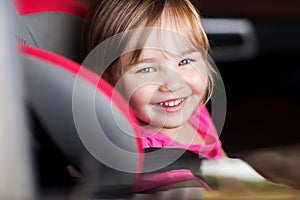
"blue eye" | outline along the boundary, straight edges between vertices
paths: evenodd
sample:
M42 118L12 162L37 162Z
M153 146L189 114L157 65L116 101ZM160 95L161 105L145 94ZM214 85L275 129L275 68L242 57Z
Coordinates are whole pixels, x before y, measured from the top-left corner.
M185 59L181 60L178 64L178 66L181 66L186 65L191 63L193 61L190 59Z
M155 70L151 67L147 67L143 68L137 71L137 73L149 73L154 71Z

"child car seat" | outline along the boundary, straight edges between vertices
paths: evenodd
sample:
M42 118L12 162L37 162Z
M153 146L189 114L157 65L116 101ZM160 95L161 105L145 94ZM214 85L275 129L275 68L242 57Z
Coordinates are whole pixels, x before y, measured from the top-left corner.
M87 180L93 182L98 197L123 194L130 191L130 189L134 183L137 175L141 171L142 159L142 150L137 136L138 131L129 119L133 120L126 108L126 103L121 96L115 94L112 100L112 88L103 80L99 78L96 74L65 58L49 52L32 47L21 46L22 57L22 66L21 70L24 80L24 98L28 107L31 123L35 137L40 145L55 147L57 156L61 153L65 160L66 164L72 165L78 167L87 178ZM88 176L92 174L91 167L99 170L99 176L97 178ZM132 171L122 172L119 168L125 165ZM111 159L115 163L108 163ZM55 165L55 163L47 163L50 165ZM97 175L93 172L93 176Z
M73 43L77 43L77 47L81 45L81 32L83 25L85 8L75 9L78 4L68 0L61 1L55 0L45 4L35 0L19 1L18 7L22 28L18 35L19 43L23 44L22 50L24 67L23 71L26 89L24 95L29 107L31 117L37 138L52 149L56 149L62 155L63 165L72 164L83 170L87 167L82 160L89 160L100 168L95 185L98 197L115 197L117 193L122 194L128 193L141 169L143 159L141 146L136 144L136 140L123 133L115 122L115 114L110 111L122 113L127 110L125 102L120 98L113 100L112 109L107 98L107 94L112 95L113 89L95 74L67 58L77 61L82 61L81 52L82 48L74 48ZM95 105L96 117L104 131L112 142L117 144L130 152L139 153L132 160L131 173L124 173L101 164L88 152L77 133L76 122L87 121L91 118L81 113L80 106ZM175 162L156 172L158 172L181 168L189 169L197 175L201 162L197 156L186 154L181 150L168 150L161 151L160 159L155 159L156 163L152 162L153 158L149 158L145 153L145 162L150 169L152 164L167 163L179 154L183 155L179 162ZM138 132L131 121L134 118L128 114L118 116L118 123L125 124L130 127L128 132L135 136ZM79 101L80 120L74 121L72 106L74 104L73 93L74 84L79 87L75 90ZM100 131L85 125L79 132L94 133ZM85 94L95 91L95 102L90 100ZM74 29L68 26L73 23L78 27ZM47 32L44 28L48 21L52 26L46 26ZM60 32L67 42L62 42ZM74 5L69 8L61 5ZM63 18L70 20L56 20ZM69 34L75 31L75 35ZM99 145L103 143L99 139ZM126 155L121 158L126 159ZM38 48L46 49L47 51Z
M31 0L21 1L14 2L18 12L12 11L18 28L16 34L17 40L20 45L22 66L21 71L24 81L24 99L28 108L28 113L39 159L38 162L39 180L47 186L53 186L57 189L73 184L62 178L65 174L66 166L71 165L83 173L89 186L93 185L91 193L99 198L103 197L107 198L128 194L133 186L138 174L141 170L143 157L142 150L137 137L138 131L132 122L133 118L128 111L127 104L107 83L95 74L69 59L77 61L81 60L81 33L84 13L86 8L75 2L67 0L63 1L57 0L45 2ZM92 105L90 113L86 112L88 105ZM92 126L93 119L100 126ZM119 169L125 166L129 170ZM95 98L94 104L90 102ZM113 93L115 98L111 99ZM86 96L90 94L90 99Z

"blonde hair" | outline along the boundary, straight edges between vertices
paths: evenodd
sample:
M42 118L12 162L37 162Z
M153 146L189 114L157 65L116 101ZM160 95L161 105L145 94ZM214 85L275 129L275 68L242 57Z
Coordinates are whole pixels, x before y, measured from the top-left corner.
M152 27L159 22L163 12L167 10L170 18L175 20L175 24L179 25L184 25L186 29L190 32L192 43L205 54L203 57L207 63L209 68L207 88L207 92L205 102L205 104L212 95L213 83L213 75L214 71L207 60L207 55L209 48L209 43L206 35L201 23L201 19L198 12L189 0L94 0L90 6L90 11L87 20L86 28L84 33L85 49L86 53L88 53L95 48L98 44L115 35L132 29L144 27ZM114 63L112 63L103 75L104 80L105 79L113 85L112 77L115 72L111 72ZM133 57L138 57L141 51L137 50Z

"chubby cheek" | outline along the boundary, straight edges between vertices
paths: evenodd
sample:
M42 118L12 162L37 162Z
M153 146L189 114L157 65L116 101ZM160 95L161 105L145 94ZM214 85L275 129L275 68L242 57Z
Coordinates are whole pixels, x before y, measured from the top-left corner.
M188 74L187 74L185 78L187 82L191 89L192 89L193 93L202 98L204 96L208 86L207 84L208 80L208 76L206 72L200 72L196 70L193 70L193 71Z
M134 113L135 117L142 121L147 122L149 117L148 118L147 113L149 113L149 110L146 105L148 105L150 97L151 97L150 92L147 88L148 87L139 86L138 82L136 81L131 81L134 79L131 79L126 76L124 76L116 85L117 90L118 90L126 100L129 103L130 107Z
M148 104L148 100L149 96L147 99L147 93L137 90L138 91L133 92L133 93L130 98L129 100L130 106L136 110L138 110L138 109L143 107L144 105Z
M153 88L145 86L140 88L139 88L132 92L131 96L129 98L129 104L133 110L137 118L145 122L148 122L150 119L150 110L151 104L150 99L152 98L153 92Z
M203 77L196 79L193 81L191 81L191 87L195 94L200 95L198 96L203 96L205 93L207 89L207 79L208 78L204 79L202 78Z

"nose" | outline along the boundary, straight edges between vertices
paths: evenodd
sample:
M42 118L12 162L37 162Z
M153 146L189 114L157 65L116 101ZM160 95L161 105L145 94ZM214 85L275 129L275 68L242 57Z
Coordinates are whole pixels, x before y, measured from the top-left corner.
M166 71L161 78L162 78L162 81L160 86L159 87L159 91L164 92L175 92L185 87L186 83L185 79L179 74L173 70L171 69L167 70Z

